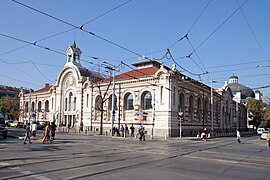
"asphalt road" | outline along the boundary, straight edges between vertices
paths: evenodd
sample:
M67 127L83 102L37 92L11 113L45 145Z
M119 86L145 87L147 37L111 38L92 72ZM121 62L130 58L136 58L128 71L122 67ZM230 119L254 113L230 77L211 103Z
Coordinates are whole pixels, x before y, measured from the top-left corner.
M241 145L237 143L235 138L231 137L227 138L218 138L207 141L192 140L188 139L152 140L141 142L136 139L128 138L121 138L98 136L92 136L80 134L57 133L56 140L52 143L43 144L40 142L41 132L39 132L38 137L34 139L32 144L22 144L22 140L16 138L0 139L0 179L39 179L43 180L52 179L89 179L136 180L153 180L206 179L268 179L269 175L270 161L270 149L266 145L266 141L261 141L258 136L243 137Z

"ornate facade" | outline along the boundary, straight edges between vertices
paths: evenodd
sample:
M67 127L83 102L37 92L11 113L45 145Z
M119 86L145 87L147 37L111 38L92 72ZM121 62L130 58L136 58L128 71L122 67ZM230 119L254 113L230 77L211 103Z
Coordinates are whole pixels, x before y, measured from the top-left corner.
M61 127L67 127L69 123L73 129L77 129L82 122L86 131L100 131L102 121L103 132L110 132L112 128L112 118L115 119L114 125L119 127L123 124L139 126L140 123L144 125L149 135L153 136L168 137L176 137L180 135L179 116L179 112L183 112L183 121L181 121L182 136L194 136L201 130L205 128L209 130L213 127L214 133L221 133L235 131L237 126L241 129L245 129L247 120L245 107L240 104L237 110L230 87L219 91L215 90L211 93L212 88L189 77L177 71L175 67L169 68L154 60L149 60L133 64L137 69L121 74L115 76L115 93L114 100L112 99L113 85L113 78L106 78L102 75L91 71L81 66L80 61L81 50L74 44L67 49L67 61L59 75L54 85L47 85L42 89L25 94L23 90L20 94L21 121L29 120L50 121L55 120L57 125ZM112 111L113 108L112 101L114 102L115 111Z

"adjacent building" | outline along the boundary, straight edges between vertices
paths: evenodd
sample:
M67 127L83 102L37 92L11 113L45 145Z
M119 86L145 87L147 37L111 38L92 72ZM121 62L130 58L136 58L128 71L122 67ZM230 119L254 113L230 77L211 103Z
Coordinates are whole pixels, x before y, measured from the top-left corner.
M155 60L147 60L139 62L133 64L134 68L133 70L108 78L99 73L91 71L81 65L80 61L81 51L75 43L67 49L67 56L66 63L57 78L56 82L52 85L46 84L44 88L26 94L22 89L20 95L21 121L31 121L35 120L44 121L55 121L59 127L77 129L82 123L85 131L100 131L101 127L104 133L110 133L113 126L119 127L126 124L129 128L132 124L136 127L143 125L146 129L148 135L159 137L179 137L181 131L183 136L194 136L205 128L214 133L219 133L234 132L237 127L242 130L246 129L247 119L247 113L243 104L236 106L233 93L230 87L225 87L224 89L216 90L179 72L174 65L170 68ZM183 118L178 117L180 112L183 114Z

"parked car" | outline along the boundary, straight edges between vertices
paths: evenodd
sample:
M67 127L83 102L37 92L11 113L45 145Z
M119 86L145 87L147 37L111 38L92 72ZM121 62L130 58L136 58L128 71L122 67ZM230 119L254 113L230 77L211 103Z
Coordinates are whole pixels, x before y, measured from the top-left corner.
M257 134L260 135L262 134L262 132L266 131L265 128L258 128L257 130Z
M4 119L0 119L0 136L1 134L3 138L6 139L8 134L8 132L5 121Z
M15 121L11 123L10 122L10 127L23 128L24 127L24 123L23 122Z
M262 131L260 139L262 140L266 140L267 138L267 136L269 132L267 131Z
M10 124L13 123L13 120L5 120L6 126L10 127Z

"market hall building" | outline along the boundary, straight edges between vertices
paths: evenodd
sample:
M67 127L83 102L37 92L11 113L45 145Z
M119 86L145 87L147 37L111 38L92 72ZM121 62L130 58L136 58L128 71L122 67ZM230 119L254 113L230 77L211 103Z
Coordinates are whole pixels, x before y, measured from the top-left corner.
M102 124L102 129L104 133L110 133L112 128L112 118L114 119L113 126L119 127L126 124L130 127L133 124L135 128L142 124L145 128L148 134L153 137L180 137L180 128L183 136L195 136L206 127L209 132L212 128L215 134L235 132L237 126L241 130L246 130L247 124L247 113L244 105L239 104L236 112L236 103L233 99L233 94L229 86L211 92L212 88L181 73L174 66L170 68L155 60L147 60L133 64L135 69L115 76L113 82L113 78L109 78L99 73L91 71L81 65L80 61L81 51L75 43L67 49L67 56L66 63L57 78L56 82L52 85L46 84L44 88L27 93L22 90L19 95L20 99L20 121L56 121L57 126L62 129L67 128L70 124L70 128L75 131L79 129L80 124L83 124L83 128L85 133L93 131L99 132ZM115 85L114 102L112 98L113 89L113 84ZM179 121L179 111L183 114L182 121ZM113 112L112 100L114 103L115 107Z

